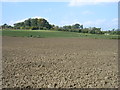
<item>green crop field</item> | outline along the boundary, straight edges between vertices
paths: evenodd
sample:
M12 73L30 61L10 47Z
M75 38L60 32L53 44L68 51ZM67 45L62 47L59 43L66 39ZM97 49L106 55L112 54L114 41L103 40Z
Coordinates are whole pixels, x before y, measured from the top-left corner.
M118 35L107 35L93 34L84 33L70 32L59 31L47 30L1 30L0 33L0 35L5 36L21 37L29 37L44 38L49 38L54 37L58 38L56 37L61 38L88 38L103 39L118 39Z

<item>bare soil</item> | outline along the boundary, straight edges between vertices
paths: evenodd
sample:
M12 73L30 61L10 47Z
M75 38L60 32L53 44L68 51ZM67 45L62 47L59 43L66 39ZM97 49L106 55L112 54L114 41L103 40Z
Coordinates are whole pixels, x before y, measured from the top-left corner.
M117 88L118 86L118 80L117 76L118 72L118 42L117 40L97 39L91 39L69 38L35 38L13 37L3 37L3 51L2 55L3 59L3 78L2 76L3 84L3 88L23 87L44 88Z

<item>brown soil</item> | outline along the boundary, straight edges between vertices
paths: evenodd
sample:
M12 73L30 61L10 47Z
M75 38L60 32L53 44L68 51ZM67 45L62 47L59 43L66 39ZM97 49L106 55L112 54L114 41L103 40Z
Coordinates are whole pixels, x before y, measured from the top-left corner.
M118 59L117 61L118 54L117 56L118 45L117 40L94 39L90 39L68 38L33 38L13 37L3 37L3 78L2 76L3 82L3 88L24 87L45 88L113 88L118 87L118 80L117 76L118 70Z

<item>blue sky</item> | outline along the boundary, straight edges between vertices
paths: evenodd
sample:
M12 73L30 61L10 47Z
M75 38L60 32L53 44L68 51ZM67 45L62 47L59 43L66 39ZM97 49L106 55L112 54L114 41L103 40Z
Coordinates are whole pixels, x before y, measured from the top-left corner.
M81 3L63 2L2 2L2 23L0 24L6 23L11 25L14 23L21 21L23 21L28 18L39 17L37 18L41 17L44 18L48 20L50 24L54 24L60 26L67 25L71 25L77 23L83 24L85 28L86 27L100 27L103 29L101 30L106 30L116 28L118 28L118 3L116 2L111 2L93 3Z

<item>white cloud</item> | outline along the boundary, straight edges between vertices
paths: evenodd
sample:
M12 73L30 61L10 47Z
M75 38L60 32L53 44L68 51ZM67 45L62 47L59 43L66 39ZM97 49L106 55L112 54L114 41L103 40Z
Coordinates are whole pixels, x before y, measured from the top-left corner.
M113 17L112 22L118 22L118 18L114 18Z
M78 6L91 5L96 5L96 3L94 2L87 2L80 0L72 0L69 2L69 6Z
M101 26L106 25L106 22L109 22L105 19L98 19L96 20L91 20L80 22L77 20L63 20L59 23L61 23L61 26L68 25L72 25L77 23L85 26L86 27L103 27Z
M114 18L112 19L106 23L107 24L105 25L111 29L116 28L117 30L118 26L118 18Z
M105 2L119 2L119 0L72 0L69 2L69 6L77 6L90 5L95 5Z
M69 2L69 0L0 0L3 2Z
M106 21L106 19L97 19L99 20L91 21L87 21L83 22L83 25L90 26L98 26L105 23Z
M114 28L118 28L118 18L114 18L110 20L102 19L101 19L90 21L86 21L82 23L85 27L99 27L103 29L101 30L112 30Z
M13 26L14 22L15 23L12 19L9 23L9 25Z
M76 19L72 20L73 19L62 19L60 22L60 26L71 25L78 23L79 24L83 24Z
M16 23L23 22L28 19L30 18L23 18L25 19L16 20L18 21L13 21L13 20L9 22L9 25L12 25ZM33 17L29 17L32 18L42 18L44 17L35 16ZM45 17L44 19L46 19ZM47 20L48 20L48 19L47 18Z
M3 2L70 2L71 5L79 3L83 2L81 3L86 2L96 2L94 3L99 2L118 2L120 0L0 0Z
M15 23L22 22L26 20L27 19L29 18L23 18L25 19L18 20L13 23Z
M85 28L90 27L98 27L102 29L103 30L112 30L113 28L117 28L117 18L114 18L110 20L104 19L91 20L80 22L76 20L71 20L73 21L69 20L65 20L61 21L61 25L60 26L68 25L72 25L78 23L84 26L84 28L87 27Z

